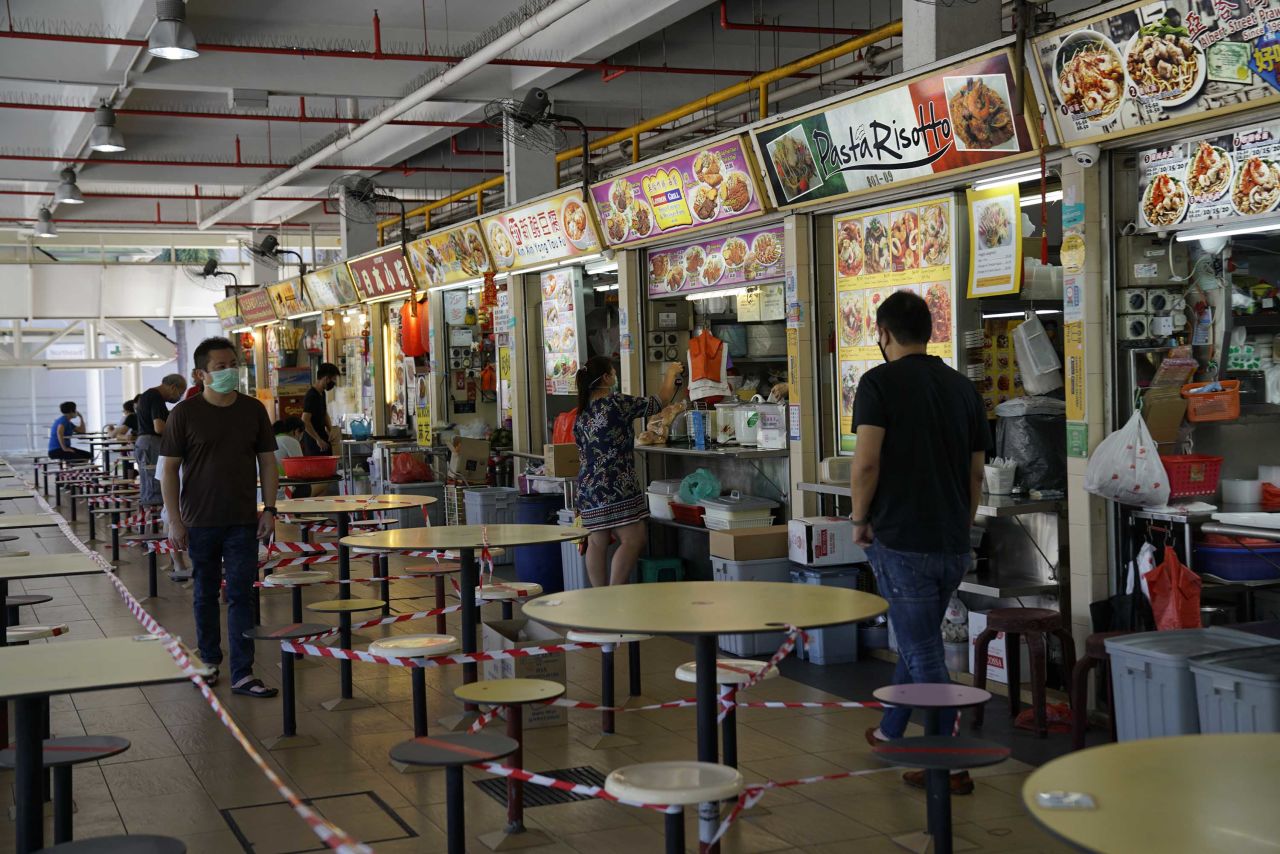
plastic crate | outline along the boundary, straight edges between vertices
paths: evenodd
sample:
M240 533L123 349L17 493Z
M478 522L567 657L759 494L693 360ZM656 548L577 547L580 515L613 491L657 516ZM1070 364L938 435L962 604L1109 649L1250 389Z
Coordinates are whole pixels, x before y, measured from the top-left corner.
M858 657L857 624L851 624L807 630L808 642L797 646L797 654L815 664L836 664L856 661ZM802 583L851 589L857 589L862 568L857 565L841 565L825 567L810 567L793 564L790 573L790 580L794 583Z
M1215 392L1192 393L1193 390L1211 384L1206 382L1188 384L1181 387L1181 395L1187 402L1186 418L1190 422L1209 422L1233 420L1240 416L1240 397L1239 390L1240 384L1238 380L1223 380L1219 382L1224 390Z
M1193 564L1198 572L1210 574L1229 581L1255 581L1280 579L1280 548L1274 547L1207 545L1197 544L1193 550Z
M1206 455L1162 455L1161 460L1165 468L1170 487L1170 498L1213 495L1217 492L1223 457Z
M451 479L445 486L445 524L451 526L466 525L466 518L465 493L472 488L463 482Z
M745 561L736 561L711 555L713 581L787 582L790 578L791 562L786 558ZM727 634L719 636L719 645L722 650L736 656L772 655L785 640L785 631L747 634Z
M703 521L708 529L715 530L726 530L767 527L773 526L775 519L771 516L753 519L726 519L709 513L704 515Z
M688 505L672 501L671 505L672 517L675 522L696 527L704 527L705 508L698 505Z
M1271 647L1223 652L1200 656L1190 659L1190 669L1194 677L1201 733L1280 733L1280 656Z

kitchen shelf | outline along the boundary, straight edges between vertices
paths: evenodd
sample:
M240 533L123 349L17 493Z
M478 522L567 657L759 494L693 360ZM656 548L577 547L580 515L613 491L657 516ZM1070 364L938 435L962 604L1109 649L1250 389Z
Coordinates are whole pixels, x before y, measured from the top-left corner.
M762 449L751 447L729 446L729 447L701 450L686 446L658 445L637 445L634 449L638 452L683 456L711 458L753 459L789 457L790 449Z
M991 518L998 518L1038 513L1051 513L1058 512L1066 506L1066 499L1035 499L1014 495L991 495L983 493L977 516Z
M732 356L730 357L733 362L766 362L785 363L788 358L784 355L779 356Z
M1057 582L1010 573L1003 575L994 569L966 575L959 586L959 591L1002 599L1024 596L1041 595L1058 592L1059 586Z
M1255 404L1242 404L1240 408L1240 417L1253 416L1280 416L1280 404L1257 403ZM1222 423L1230 423L1228 422L1219 422Z
M666 519L650 516L650 521L663 526L703 533L709 533L710 530L704 526L694 526Z
M801 482L796 485L800 491L843 497L851 497L851 491L849 486L825 483L819 483Z
M1237 327L1252 328L1275 328L1280 329L1280 314L1266 314L1264 315L1233 315L1231 318L1232 325Z

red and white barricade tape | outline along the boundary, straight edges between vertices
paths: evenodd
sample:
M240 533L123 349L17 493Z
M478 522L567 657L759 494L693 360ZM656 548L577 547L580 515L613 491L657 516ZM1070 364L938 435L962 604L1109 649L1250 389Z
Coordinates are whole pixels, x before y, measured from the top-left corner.
M512 588L500 581L494 582L491 578L488 588L497 591L509 592L516 598L527 598L534 595L531 591L518 588ZM483 583L483 572L480 577L481 583L476 590L476 599L481 602L498 601L509 597L490 597L485 594L486 587ZM450 579L455 594L461 596L461 587L456 578L452 577Z
M649 809L661 812L680 812L683 807L666 805L650 804L620 799L608 793L601 787L572 783L522 769L505 766L495 762L474 763L473 767L498 776L514 778L519 781L567 792L587 797L597 798L625 805Z
M376 618L351 625L352 631L373 627L429 618L455 612L461 610L461 605L453 605L427 611L399 614L386 617ZM324 638L336 636L340 633L340 629L334 628L323 632L299 638L298 641L305 643Z
M137 495L107 495L94 497L87 499L89 506L93 508L127 508L137 503Z
M308 582L313 585L342 585L365 584L379 584L387 582L404 580L421 581L424 576L416 575L396 575L394 576L379 576L321 580ZM271 568L300 564L323 563L335 562L338 558L325 555L318 555L295 558L285 558L270 564ZM265 587L279 589L287 587L282 584L270 584L266 582L255 582L254 587ZM421 596L399 597L402 598L426 598Z
M282 567L338 562L339 555L318 554L320 555L302 555L287 557L270 558L259 561L258 569L274 569Z
M739 691L748 689L762 681L773 668L794 649L798 639L802 639L807 643L809 638L804 630L794 626L789 625L785 627L787 633L782 644L765 665L757 672L753 673L745 683L735 686L729 686L719 699L718 722L723 722L727 713L737 705L736 696ZM733 666L720 663L717 667Z
M267 554L285 553L300 554L339 553L338 543L310 543L283 541L273 541L266 546Z
M503 710L504 706L496 706L489 711L480 715L475 720L468 728L468 734L474 734L479 733L490 723L499 718L504 717Z
M533 657L589 648L598 648L602 644L592 643L574 643L465 653L461 652L442 655L413 658L390 658L358 650L323 647L283 640L280 647L284 651L339 660L349 660L411 668L430 668L460 664Z
M161 520L161 515L158 509L143 508L111 524L112 530L140 530Z

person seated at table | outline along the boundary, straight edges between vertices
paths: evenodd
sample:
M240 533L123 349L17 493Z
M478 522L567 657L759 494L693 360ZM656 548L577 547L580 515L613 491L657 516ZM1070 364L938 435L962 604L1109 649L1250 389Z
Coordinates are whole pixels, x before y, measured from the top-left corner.
M276 451L279 473L284 476L283 460L287 458L304 456L300 441L305 432L305 426L301 418L297 416L289 416L283 419L275 421L273 425L277 447ZM300 485L292 488L292 497L299 498L311 496L310 486Z
M137 434L136 398L123 401L122 408L124 415L121 425L107 425L111 438L122 440L133 440Z
M71 436L85 433L86 429L83 416L79 413L75 402L69 401L60 404L60 415L53 423L50 433L48 447L48 455L51 459L70 460L91 460L91 454L87 451L75 447L70 444Z

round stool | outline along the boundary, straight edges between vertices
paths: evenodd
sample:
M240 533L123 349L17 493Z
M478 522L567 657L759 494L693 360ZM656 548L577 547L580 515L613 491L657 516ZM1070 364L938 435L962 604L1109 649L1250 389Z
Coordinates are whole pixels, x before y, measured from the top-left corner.
M559 683L540 679L509 678L479 681L459 686L454 692L455 696L466 703L503 707L506 720L506 736L518 744L507 765L518 768L522 767L523 706L532 703L543 703L563 696L566 688ZM542 843L540 831L527 831L523 823L523 782L507 777L507 808L508 826L502 831L481 838L490 849L497 850L499 843L508 836L516 834L529 834L521 837L521 847Z
M307 606L307 610L319 613L337 613L339 617L339 642L342 649L351 649L352 626L351 615L355 612L382 609L382 600L371 599L347 598L313 603ZM371 705L367 700L353 698L351 660L342 658L339 662L340 678L340 697L323 703L324 708L331 711L364 708Z
M872 748L875 754L886 761L899 766L924 769L926 773L928 835L932 838L933 850L939 854L952 854L953 844L949 780L950 772L998 764L1008 758L1012 752L1009 748L989 742L971 738L934 735L899 739Z
M7 596L5 600L6 616L6 624L10 627L15 627L21 623L19 608L25 606L32 606L46 603L52 601L52 596L41 594L18 594Z
M951 683L909 683L897 685L884 686L873 691L873 697L885 705L905 707L924 710L926 716L925 735L949 735L954 721L950 716L944 721L941 713L948 710L959 710L981 706L991 699L991 694L985 690Z
M475 590L475 597L478 607L489 601L500 601L502 606L502 619L509 620L513 618L513 604L515 600L532 598L542 594L542 585L532 582L510 581L500 581L492 584L477 586Z
M1048 733L1045 709L1045 696L1047 676L1046 635L1053 635L1061 641L1065 673L1070 674L1075 666L1074 642L1063 626L1061 614L1053 610L1037 608L1002 608L988 611L987 626L977 638L975 652L974 687L985 689L990 641L1001 633L1005 634L1006 671L1008 678L1010 715L1015 718L1020 709L1020 639L1025 639L1030 656L1030 671L1032 699L1036 730L1039 737L1046 738ZM984 708L980 706L975 711L973 727L979 729L983 722Z
M446 575L460 572L460 565L454 564L431 564L411 567L407 567L403 570L404 574L416 576L432 577L434 585L434 608L438 610L446 607L446 594L445 579ZM446 631L446 614L437 614L436 619L436 632L443 635Z
M72 766L100 760L123 752L131 747L128 739L112 736L78 736L43 740L42 766L53 771L54 832L55 844L71 841L73 834ZM0 750L0 768L11 769L16 767L16 752L12 749Z
M296 732L295 693L295 655L281 648L281 663L282 685L281 690L283 723L281 736L264 742L269 749L284 749L314 745L318 742L312 736L299 736ZM290 641L313 636L329 631L331 627L324 624L296 623L282 626L257 626L245 632L244 637L257 641Z
M650 635L589 632L569 630L565 638L572 643L592 643L601 644L601 704L607 707L615 706L614 669L614 651L617 644L632 644L634 648L641 641L650 639ZM635 744L633 740L617 736L615 729L615 713L610 707L602 711L601 736L589 745L594 749L625 746ZM639 695L639 680L638 655L630 659L631 696Z
M34 640L45 639L68 633L69 629L68 624L59 624L55 625L21 625L6 627L6 641L8 645L24 644Z
M81 840L73 841L42 849L42 852L56 852L56 854L185 854L187 847L183 841L170 837L154 835L117 835L115 836L93 837Z
M1085 746L1085 736L1088 724L1088 677L1094 667L1101 665L1103 669L1103 681L1111 694L1111 677L1110 658L1105 646L1106 640L1133 633L1129 631L1092 632L1086 639L1085 657L1078 661L1071 672L1071 697L1073 750L1079 750ZM1114 701L1112 696L1110 714L1110 735L1112 742L1117 741Z
M438 736L418 738L399 743L390 749L391 760L405 764L445 768L447 799L447 850L449 854L465 854L466 845L463 767L470 764L500 760L516 752L519 748L518 743L508 737L485 733L473 734L452 733Z
M743 777L735 768L712 763L691 761L663 761L624 766L613 771L606 777L604 788L607 793L622 800L652 804L664 804L683 807L703 803L712 803L739 796L744 784ZM685 854L683 809L665 815L666 854Z
M290 570L271 573L263 578L263 585L269 587L284 587L290 589L292 610L291 619L301 623L303 606L302 597L302 588L308 586L332 580L332 573L319 570Z
M718 659L716 663L716 680L721 696L730 688L747 683L765 669L766 662L751 660L729 659ZM736 735L736 705L725 711L722 727L722 733L724 764L730 767L737 768ZM696 684L696 662L688 662L677 667L674 675L679 681ZM764 679L777 678L778 672L776 667L768 670L765 674Z
M389 658L403 659L420 658L450 653L458 650L460 645L456 637L443 634L419 634L415 635L399 635L375 641L366 648L369 653ZM427 723L428 717L425 678L425 668L413 666L410 670L412 686L414 737L427 736Z

